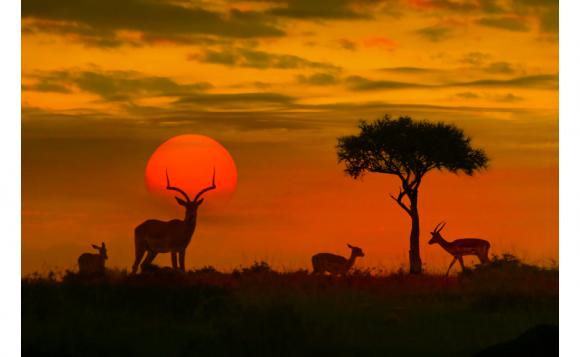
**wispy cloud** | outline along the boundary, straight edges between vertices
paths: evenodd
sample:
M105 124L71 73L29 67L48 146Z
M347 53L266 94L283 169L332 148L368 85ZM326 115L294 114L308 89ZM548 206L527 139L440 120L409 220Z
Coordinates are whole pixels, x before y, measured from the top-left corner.
M386 90L404 89L419 88L428 88L433 86L423 84L406 82L395 81L385 80L373 80L360 76L351 76L346 78L346 82L349 89L356 91Z
M287 95L271 92L250 92L248 93L201 93L182 96L173 103L179 105L200 105L206 107L216 106L227 107L250 107L256 104L272 104L287 105L294 102L295 98Z
M391 81L385 80L373 80L358 76L352 76L347 78L347 84L348 88L354 91L391 90L409 89L418 88L430 88L434 89L441 88L461 87L500 88L529 88L555 90L558 89L558 75L534 75L530 76L517 77L509 79L483 79L471 81L442 83L438 84L431 84Z
M345 38L343 38L338 40L339 45L344 49L352 51L355 51L357 48L358 47L356 42Z
M432 26L425 27L415 31L418 35L432 42L439 42L448 39L452 36L453 30L449 27L442 25L434 25Z
M478 66L483 64L485 62L491 57L488 53L478 52L470 52L465 54L464 54L460 61L460 62L474 66Z
M478 20L479 24L484 26L498 28L506 30L520 32L524 32L529 31L529 27L525 19L517 17L505 16L500 17L485 17Z
M316 73L308 76L302 75L297 76L298 82L305 84L321 86L333 85L338 83L340 81L336 75L328 73Z
M243 48L225 48L220 51L212 50L205 50L200 53L190 55L188 60L198 61L204 63L220 64L230 66L255 68L260 69L266 69L270 68L283 69L311 68L320 69L339 70L339 67L327 62L312 61L298 56L287 54L276 54L258 50Z
M357 19L367 19L371 18L370 13L360 9L361 5L370 5L357 0L319 0L315 1L307 0L275 0L271 1L267 1L275 4L275 6L266 12L276 16L298 19L330 19L334 20Z
M379 68L378 71L395 73L408 74L415 74L434 73L439 72L442 70L432 68L416 67L386 67L384 68Z
M177 96L202 91L211 88L211 84L204 82L185 84L180 84L169 78L158 76L148 76L134 71L87 71L65 70L63 71L41 72L29 76L35 82L24 87L24 90L47 92L70 93L75 90L97 95L104 100L111 101L127 100L140 97L169 96Z
M493 62L483 68L484 71L488 73L501 74L511 74L515 72L513 65L507 62Z

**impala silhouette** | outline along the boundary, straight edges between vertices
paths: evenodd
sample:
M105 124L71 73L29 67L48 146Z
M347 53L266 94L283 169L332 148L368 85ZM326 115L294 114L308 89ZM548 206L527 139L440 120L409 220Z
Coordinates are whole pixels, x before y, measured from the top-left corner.
M441 230L445 227L446 223L440 222L431 233L432 237L427 244L438 244L446 251L454 257L446 273L446 277L448 275L450 270L457 260L459 261L463 271L465 270L463 259L463 256L470 255L477 256L481 263L488 263L489 261L488 253L490 248L490 243L486 240L474 238L468 238L458 239L450 242L445 240L440 234ZM443 225L439 227L442 223Z
M167 182L166 189L178 192L182 195L184 199L175 196L177 203L185 208L185 216L183 220L176 219L169 221L163 221L152 219L144 222L135 228L135 261L132 268L133 275L137 272L140 263L145 253L148 253L141 265L142 272L146 266L150 265L158 253L171 253L172 263L173 268L177 271L177 255L179 255L179 269L185 272L185 255L186 249L190 242L196 227L198 209L204 200L201 196L205 193L216 188L215 181L215 168L214 168L211 186L205 188L198 192L194 199L190 200L188 194L183 190L177 187L171 186L169 175L166 170L166 178Z
M87 275L104 274L105 270L105 262L108 258L107 254L107 250L104 242L102 242L101 246L95 245L93 243L92 247L98 251L98 254L88 253L84 253L78 257L79 275Z
M346 275L346 274L354 264L357 257L364 257L364 253L361 248L346 244L351 250L351 255L349 259L341 256L329 253L321 253L317 254L312 257L313 274L322 274L326 272L335 275Z

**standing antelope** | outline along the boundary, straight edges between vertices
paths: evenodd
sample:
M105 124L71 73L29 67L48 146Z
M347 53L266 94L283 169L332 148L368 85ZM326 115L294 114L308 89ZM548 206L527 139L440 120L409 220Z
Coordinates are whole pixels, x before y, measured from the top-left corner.
M364 257L364 254L361 248L352 246L348 243L347 245L351 250L351 255L349 259L341 256L329 253L320 253L313 256L312 257L313 274L322 274L325 272L338 275L338 274L345 275L354 264L357 257Z
M105 262L108 258L107 254L107 250L104 241L101 246L95 245L91 245L94 249L98 250L99 254L85 253L79 256L78 260L79 270L79 274L84 275L103 274L105 271Z
M177 187L171 186L169 176L166 170L167 185L165 189L175 191L184 196L185 200L175 196L177 203L185 208L185 215L184 220L175 219L170 221L148 220L144 222L135 228L135 261L132 268L133 275L137 272L141 260L146 251L147 255L141 266L142 270L144 266L150 265L158 253L171 253L172 263L173 268L177 270L177 254L179 254L179 266L180 270L185 271L185 251L190 242L196 227L198 207L202 204L204 200L201 196L205 193L216 188L215 181L215 168L214 168L212 180L212 185L205 188L198 192L192 201L185 191Z
M441 230L445 227L446 223L442 222L435 227L434 232L431 232L432 237L427 244L433 244L438 243L446 251L454 257L447 271L446 276L448 275L450 270L456 261L459 261L463 271L465 270L463 259L463 256L470 255L476 255L482 264L489 262L488 253L491 244L487 241L482 239L470 238L458 239L451 242L446 241L440 234ZM443 225L439 227L442 223Z

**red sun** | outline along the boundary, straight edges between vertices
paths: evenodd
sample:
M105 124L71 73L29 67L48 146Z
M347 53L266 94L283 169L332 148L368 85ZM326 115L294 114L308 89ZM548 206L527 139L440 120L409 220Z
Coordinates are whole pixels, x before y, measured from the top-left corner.
M171 184L185 190L192 201L199 190L212 185L212 175L215 167L215 177L216 189L204 194L205 202L222 203L231 197L236 188L237 180L237 171L234 161L228 151L218 142L208 136L188 134L176 136L166 141L157 148L148 161L145 172L145 180L148 191L157 196L172 198L176 195L181 197L177 192L166 190L166 169L169 176Z

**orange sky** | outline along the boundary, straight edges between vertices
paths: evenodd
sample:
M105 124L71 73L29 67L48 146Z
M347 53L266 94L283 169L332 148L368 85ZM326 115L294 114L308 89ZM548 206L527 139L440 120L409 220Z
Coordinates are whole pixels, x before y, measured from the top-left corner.
M489 169L473 178L435 172L427 175L420 192L422 257L427 269L442 270L450 260L440 248L426 245L429 230L442 219L448 221L443 237L477 236L490 240L493 253L512 252L531 261L548 264L558 256L558 2L538 0L410 1L395 0L273 1L106 1L26 0L22 5L22 271L73 268L78 255L103 239L109 246L109 266L129 267L133 258L133 228L147 218L169 219L183 216L180 207L161 204L148 194L143 177L149 155L164 141L178 134L204 134L217 140L233 155L238 171L238 188L227 206L201 207L198 227L187 254L187 267L210 265L225 269L259 260L290 269L308 266L310 256L319 250L347 254L346 242L362 247L367 255L359 264L394 269L407 264L409 218L387 195L399 191L396 178L370 174L362 182L347 178L336 161L336 137L356 133L358 119L372 120L387 113L455 123L466 130L475 146L484 148L491 158ZM168 258L160 255L156 262L168 264Z

